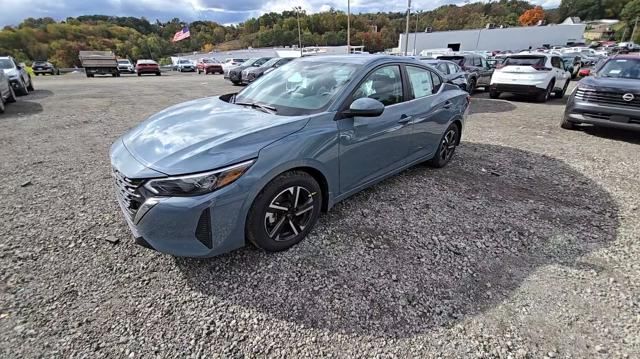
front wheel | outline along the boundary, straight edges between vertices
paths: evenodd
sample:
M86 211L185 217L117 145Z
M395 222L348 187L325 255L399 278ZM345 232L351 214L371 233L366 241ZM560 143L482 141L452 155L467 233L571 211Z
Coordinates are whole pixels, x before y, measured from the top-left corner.
M557 98L562 99L564 96L567 90L569 84L569 80L567 79L564 86L562 90L554 93L554 97Z
M565 115L561 121L561 125L560 123L561 128L569 130L575 130L576 128L576 124L568 120L566 116Z
M246 238L257 247L267 251L273 252L286 250L298 243L309 233L317 221L320 213L322 201L322 193L319 185L315 179L307 173L302 171L291 171L280 175L266 185L256 198L248 214L245 230Z
M32 79L29 75L28 80L29 78L29 84L28 82L27 89L30 91L34 91L34 87L33 84Z
M29 89L27 85L22 81L21 82L18 91L19 95L24 96L29 94Z
M552 91L554 87L554 83L552 82L547 86L546 90L543 91L538 94L535 101L543 103L548 101L550 97Z
M10 92L8 99L7 97L7 103L15 103L17 100L16 95L14 91L12 86L10 84L9 88L9 92Z
M492 99L497 99L499 98L501 93L496 90L492 89L490 89L489 92L489 97Z
M470 94L473 94L475 90L476 86L476 80L472 78L472 79L469 80L468 87L468 91L466 91Z
M460 130L457 124L454 123L449 126L445 132L441 140L437 150L433 158L426 162L430 167L440 168L446 166L453 156L456 148L459 143L460 139Z
M157 72L156 75L157 76L161 76L161 72Z

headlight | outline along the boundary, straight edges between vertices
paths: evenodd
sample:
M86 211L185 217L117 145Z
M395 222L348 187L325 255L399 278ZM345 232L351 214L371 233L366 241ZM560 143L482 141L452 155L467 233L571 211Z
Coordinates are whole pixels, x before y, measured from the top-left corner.
M9 79L11 80L15 80L19 79L19 76L17 75L9 75Z
M592 91L596 91L596 88L593 87L588 85L578 83L577 87L576 85L576 90Z
M251 160L245 162L214 171L190 175L155 179L150 180L145 183L144 187L153 193L159 196L193 196L205 194L228 185L238 179L256 160Z

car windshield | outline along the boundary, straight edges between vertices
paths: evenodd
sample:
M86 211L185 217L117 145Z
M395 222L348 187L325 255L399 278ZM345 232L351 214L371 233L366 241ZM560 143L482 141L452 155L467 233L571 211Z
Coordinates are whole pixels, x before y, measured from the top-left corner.
M461 66L465 65L464 64L464 59L466 59L462 56L439 56L438 59L451 61Z
M8 59L0 59L0 69L10 69L14 67L12 61L11 61Z
M118 63L121 64L128 64L131 63L127 60L118 60Z
M270 58L260 58L255 61L255 62L250 65L253 66L257 67L262 65L268 61L272 59Z
M43 65L46 65L47 63L43 61L34 61L33 65L36 66L41 65L39 66Z
M232 59L233 62L237 62L241 63L245 62L245 59Z
M278 68L267 75L263 76L236 95L235 102L240 103L248 103L264 105L275 108L278 115L287 115L291 116L308 114L320 112L327 108L331 102L340 91L351 79L354 73L361 65L330 62L294 61L283 67Z
M261 67L271 67L277 63L280 59L281 58L273 58L267 61L263 64L262 63Z
M640 58L638 59L612 59L606 62L597 72L598 76L615 78L636 79L636 80L640 79Z
M245 65L250 66L257 62L259 60L261 60L261 58L251 58L247 60L242 64Z
M503 63L504 66L544 66L546 61L546 57L538 56L513 56L507 58Z
M179 60L179 64L190 64L190 61L188 60Z

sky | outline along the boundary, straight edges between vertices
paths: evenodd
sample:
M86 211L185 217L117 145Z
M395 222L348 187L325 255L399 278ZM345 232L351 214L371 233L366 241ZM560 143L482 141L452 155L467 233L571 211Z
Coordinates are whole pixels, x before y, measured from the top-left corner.
M104 15L144 17L151 21L157 19L164 21L177 17L186 21L209 20L224 24L235 24L270 11L278 12L291 9L295 6L300 6L309 13L332 9L347 11L347 0L186 0L0 0L0 26L19 24L26 17L51 17L57 20L84 15ZM403 1L373 0L351 0L351 13L369 12L406 11L407 2ZM430 10L446 4L464 4L463 0L412 0L412 10ZM529 0L530 2L548 8L558 7L560 0Z

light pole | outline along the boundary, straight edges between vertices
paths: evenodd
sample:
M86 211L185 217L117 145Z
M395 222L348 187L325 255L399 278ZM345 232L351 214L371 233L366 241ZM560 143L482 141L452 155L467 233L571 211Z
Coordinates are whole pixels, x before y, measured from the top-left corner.
M301 58L303 54L303 51L301 39L301 34L300 19L299 15L301 10L302 10L301 6L297 6L293 8L296 11L297 17L298 32L299 38L299 48Z
M351 54L350 39L350 0L347 0L348 7L347 30L347 54Z
M420 11L416 11L416 22L414 38L413 51L413 55L416 56L417 56L417 51L416 47L418 28L418 23L419 19Z
M407 56L408 54L408 40L409 28L410 16L411 0L408 0L407 16L406 21L405 41L405 48L404 55Z
M638 17L636 17L634 27L631 35L630 42L635 44L634 38L636 31L638 23Z

